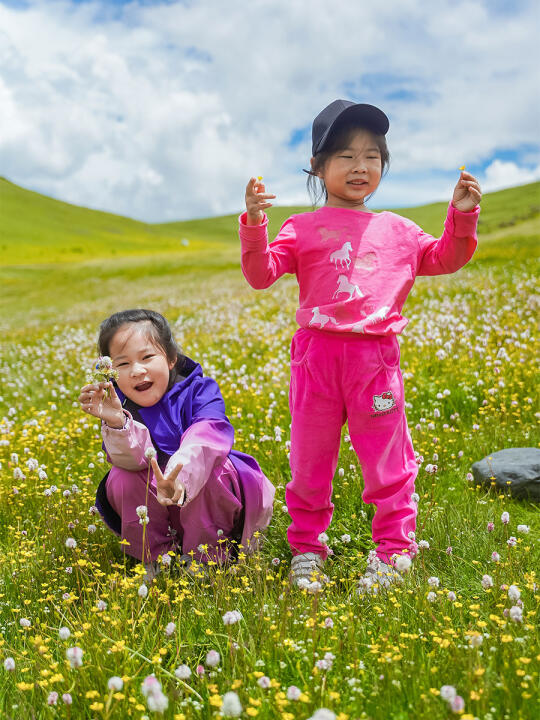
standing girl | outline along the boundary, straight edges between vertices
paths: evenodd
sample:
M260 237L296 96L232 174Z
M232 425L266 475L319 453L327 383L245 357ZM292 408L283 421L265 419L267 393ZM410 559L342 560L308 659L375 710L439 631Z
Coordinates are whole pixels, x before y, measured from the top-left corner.
M364 204L377 188L390 160L385 137L389 127L388 117L375 106L336 99L313 120L311 169L307 187L313 192L318 181L326 202L320 209L289 217L270 246L267 240L267 218L264 211L275 196L267 193L263 184L252 177L246 188L246 212L239 216L243 274L254 289L267 288L284 273L296 274L299 285L298 328L291 345L291 380L289 397L292 420L290 461L292 477L286 488L286 501L292 521L287 534L292 551L291 578L295 584L306 584L314 573L322 577L322 567L329 550L320 537L329 526L332 515L332 479L337 466L342 424L348 419L350 439L361 464L364 481L363 500L376 506L372 529L377 554L372 553L359 591L372 590L399 577L393 566L406 567L417 549L414 540L416 506L411 498L418 469L404 412L404 395L397 336L408 323L400 312L417 276L454 273L471 259L477 244L476 229L481 193L477 180L467 172L462 172L453 193L441 239L430 236L409 220L389 212L373 213Z
M248 549L254 547L253 534L267 526L271 520L274 489L252 457L232 449L234 430L225 414L225 405L217 382L203 375L200 365L180 353L166 319L154 311L136 309L115 313L101 324L98 342L100 354L111 358L117 382L88 384L81 389L79 399L83 411L102 419L103 442L112 466L98 488L96 505L107 525L127 542L125 552L145 562L149 580L157 573L157 557L174 550L204 562L208 559L223 560L227 558L227 539L235 540Z

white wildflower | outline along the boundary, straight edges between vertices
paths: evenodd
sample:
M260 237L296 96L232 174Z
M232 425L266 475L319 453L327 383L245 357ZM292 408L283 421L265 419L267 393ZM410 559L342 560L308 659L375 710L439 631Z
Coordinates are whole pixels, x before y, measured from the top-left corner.
M232 625L238 622L244 618L241 612L237 610L227 611L222 617L224 625Z
M486 589L493 587L493 580L491 576L486 574L484 575L483 575L481 583L483 588Z
M242 713L243 709L238 696L235 692L229 691L223 696L222 701L221 710L221 714L226 717L239 717Z
M455 698L457 694L455 687L448 685L443 685L440 690L440 697L448 702L450 702Z
M407 572L410 568L412 564L411 558L407 555L399 555L395 560L394 565L396 570L401 573Z
M512 621L517 623L518 622L522 622L523 620L523 613L522 608L516 605L510 608L509 615Z
M77 646L66 649L66 656L69 661L72 668L76 668L82 666L82 661L83 651L80 647Z
M181 664L174 672L175 676L179 679L184 680L188 679L191 675L191 671L189 667L185 664Z
M288 687L286 694L288 700L293 701L295 701L299 699L301 694L302 694L300 689L296 686L292 685L292 686Z
M210 650L206 656L206 665L209 667L216 667L220 662L220 653L215 650Z
M123 681L121 677L117 676L112 676L108 681L107 686L109 690L114 691L121 691L123 687Z

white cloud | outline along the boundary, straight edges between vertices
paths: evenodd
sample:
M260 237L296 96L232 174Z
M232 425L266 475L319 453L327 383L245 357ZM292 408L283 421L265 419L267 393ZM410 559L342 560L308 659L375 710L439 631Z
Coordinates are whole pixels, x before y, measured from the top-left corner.
M428 5L420 0L396 0L370 5L341 0L257 0L225 3L221 0L206 0L147 5L133 1L120 8L99 0L77 4L62 0L32 0L25 11L0 6L0 173L16 182L73 202L154 221L237 212L241 207L245 184L250 174L262 174L282 204L307 201L303 168L309 161L310 142L290 148L291 132L308 126L323 106L338 96L380 104L390 116L391 171L377 197L403 206L436 199L454 181L443 178L435 183L430 179L438 172L453 177L458 165L492 165L498 148L538 148L537 128L540 114L535 86L537 45L534 3L514 2L512 13L496 12L487 0L443 1ZM514 171L496 171L499 177L515 178Z
M515 163L502 161L497 159L486 168L485 172L484 191L493 191L503 189L511 186L520 185L540 180L540 164L531 169L520 167Z

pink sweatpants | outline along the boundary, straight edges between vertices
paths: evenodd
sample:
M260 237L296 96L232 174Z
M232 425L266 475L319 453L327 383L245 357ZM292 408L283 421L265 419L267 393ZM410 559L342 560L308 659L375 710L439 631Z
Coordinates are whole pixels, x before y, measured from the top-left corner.
M129 543L125 548L125 553L142 561L143 549L143 526L136 511L137 506L146 505L149 519L144 532L145 542L144 562L149 562L175 548L175 538L179 532L181 541L181 526L179 520L180 509L176 506L163 506L157 501L155 477L151 472L148 493L146 488L148 473L146 469L138 471L130 471L112 466L106 484L108 500L121 519L122 525L121 537Z
M286 502L292 521L288 531L288 538L293 554L314 552L326 557L328 550L317 537L329 527L334 507L331 501L333 477L337 466L342 427L347 418L351 441L361 465L364 482L363 500L377 506L371 529L379 558L388 563L394 553L413 552L414 544L407 535L415 529L416 505L411 499L418 469L405 416L403 382L399 364L399 344L395 336L346 335L302 328L294 335L291 348L291 380L289 398L292 418L290 459L292 478L286 489Z

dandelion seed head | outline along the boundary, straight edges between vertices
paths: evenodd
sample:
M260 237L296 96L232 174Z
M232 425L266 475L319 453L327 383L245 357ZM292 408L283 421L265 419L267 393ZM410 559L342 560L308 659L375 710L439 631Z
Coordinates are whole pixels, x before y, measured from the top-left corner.
M222 699L221 710L221 714L226 717L237 717L241 715L243 710L240 700L237 694L233 691L229 691L224 695Z
M121 691L124 683L122 678L118 676L113 676L109 678L107 685L108 689L114 691Z
M219 665L220 661L220 653L215 650L211 650L207 653L205 662L208 667L215 667Z
M179 679L183 680L187 680L191 675L192 674L190 668L185 664L183 664L176 668L174 672L175 676Z

